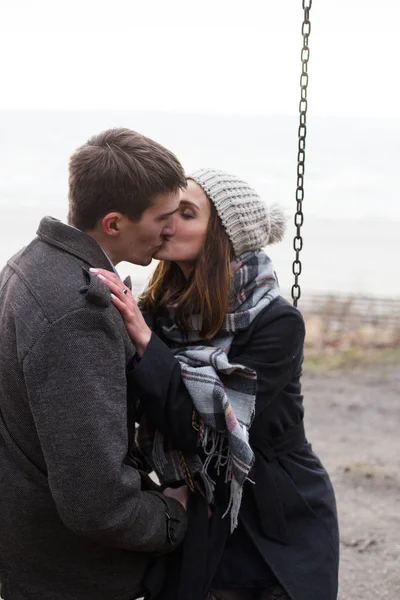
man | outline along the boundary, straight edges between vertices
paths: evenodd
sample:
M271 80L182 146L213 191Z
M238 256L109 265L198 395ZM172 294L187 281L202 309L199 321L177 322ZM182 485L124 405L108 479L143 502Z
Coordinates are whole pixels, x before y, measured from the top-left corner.
M135 353L118 311L112 305L108 289L88 270L93 266L111 270L122 260L146 266L163 242L163 236L174 234L174 216L179 204L179 189L186 185L183 170L174 155L160 145L128 129L114 129L94 137L72 155L69 167L69 226L47 216L40 223L36 239L10 260L0 276L0 576L4 600L108 599L131 600L144 592L143 579L155 556L174 550L182 540L186 529L185 494L178 490L165 497L139 469L132 452L134 444L134 414L127 398L126 366Z

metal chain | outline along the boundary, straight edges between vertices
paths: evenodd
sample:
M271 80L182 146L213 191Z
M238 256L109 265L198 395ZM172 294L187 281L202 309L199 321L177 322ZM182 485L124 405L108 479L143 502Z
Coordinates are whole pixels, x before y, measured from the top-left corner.
M296 228L296 234L293 241L293 245L295 252L295 259L292 266L292 269L295 280L291 290L294 306L297 307L297 303L301 295L301 289L299 283L299 279L302 269L302 264L300 260L300 255L303 245L303 240L301 234L301 228L304 221L303 210L302 210L304 195L305 151L307 127L306 126L307 102L308 72L308 62L310 54L308 39L311 32L311 24L309 19L309 15L312 4L312 0L302 0L302 5L304 12L304 18L301 31L303 38L303 47L301 53L302 71L300 79L301 95L299 106L300 119L299 117L298 140L297 171L297 178L296 197L297 209L295 214L294 221Z

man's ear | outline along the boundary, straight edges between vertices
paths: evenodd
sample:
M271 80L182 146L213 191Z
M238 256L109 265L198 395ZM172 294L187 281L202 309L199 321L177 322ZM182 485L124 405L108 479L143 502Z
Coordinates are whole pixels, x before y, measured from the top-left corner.
M104 234L109 235L115 237L120 235L121 228L122 222L122 217L121 213L115 212L110 212L104 216L101 220L101 229Z

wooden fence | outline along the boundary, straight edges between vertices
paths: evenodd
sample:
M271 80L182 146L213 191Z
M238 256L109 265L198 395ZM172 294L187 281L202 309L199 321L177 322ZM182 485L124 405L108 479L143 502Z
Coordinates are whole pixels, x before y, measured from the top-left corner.
M400 345L400 298L383 298L368 296L310 294L300 298L299 307L306 321L307 329L306 344L315 348L344 346L383 347Z

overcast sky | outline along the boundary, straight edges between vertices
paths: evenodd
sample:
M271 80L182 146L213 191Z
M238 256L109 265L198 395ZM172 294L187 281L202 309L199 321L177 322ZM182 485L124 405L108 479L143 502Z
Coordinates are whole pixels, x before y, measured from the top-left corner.
M166 110L197 112L228 112L282 114L294 114L298 108L302 15L301 0L150 0L2 0L0 19L1 85L0 108L14 108ZM400 118L399 65L399 43L400 3L396 0L314 0L311 11L309 112L314 115L381 117Z
M300 95L302 0L23 0L0 0L0 109L83 109L91 112L0 114L0 203L2 220L19 225L5 228L0 241L0 267L7 257L32 238L46 203L51 205L51 214L58 216L66 211L67 159L70 153L90 135L107 127L123 125L138 129L176 151L185 166L213 163L248 178L267 197L272 197L293 211L294 204L297 115ZM336 290L399 295L399 280L394 276L398 234L399 145L400 129L399 46L400 0L313 0L311 12L309 111L307 147L306 209L303 283L308 290ZM284 289L291 286L292 232L274 252ZM244 117L216 117L213 113L241 113ZM351 220L337 223L319 220L332 217ZM180 114L202 112L205 116ZM138 111L164 111L159 114ZM267 116L283 115L282 119Z

